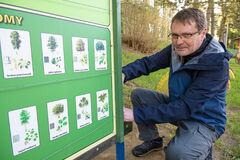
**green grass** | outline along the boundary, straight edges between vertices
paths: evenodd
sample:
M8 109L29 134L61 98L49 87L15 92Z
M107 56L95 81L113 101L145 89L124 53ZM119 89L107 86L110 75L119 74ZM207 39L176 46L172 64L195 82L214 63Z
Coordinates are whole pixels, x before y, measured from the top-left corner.
M228 126L229 126L231 130L233 135L234 135L234 137L240 144L240 123L239 125L240 119L240 112L237 112L237 113L230 117L229 116L228 122Z
M164 69L154 72L147 76L142 76L126 83L127 84L123 86L124 104L126 106L131 107L130 95L132 90L137 87L147 88L149 89L156 90L158 84L161 78L169 69ZM122 65L124 66L132 62L145 56L146 55L140 54L132 53L125 51L123 51L122 56Z
M221 150L222 150L223 154L222 156L221 154L221 159L219 160L240 160L240 157L238 155L240 151L239 150L238 146L226 147L226 143L222 140L220 139L216 141L214 145L216 147Z
M228 104L227 105L227 106L236 107L240 107L240 100L239 96L240 92L240 65L235 63L235 59L232 58L230 61L230 65L233 69L234 70L235 80L231 80L231 91L230 89L227 93L227 99L226 99Z
M231 80L231 90L228 91L226 99L227 101L227 110L232 110L233 114L232 115L227 117L227 129L229 129L231 131L232 135L232 137L236 140L238 145L237 146L225 147L224 150L228 151L229 154L232 160L240 160L240 95L239 97L240 91L240 65L235 63L235 59L232 58L230 61L230 65L233 69L234 70L235 80Z

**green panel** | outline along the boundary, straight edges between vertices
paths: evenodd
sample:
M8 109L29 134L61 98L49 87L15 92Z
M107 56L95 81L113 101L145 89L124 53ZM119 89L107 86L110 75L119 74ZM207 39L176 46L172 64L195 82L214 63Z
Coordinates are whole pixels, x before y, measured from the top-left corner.
M0 2L5 3L12 5L36 10L44 12L58 15L62 16L76 19L80 20L108 26L110 23L110 4L109 0L80 0L82 1L76 0L43 0L39 1L33 0L0 0Z
M33 76L16 78L4 78L2 57L0 60L0 105L2 109L0 113L1 129L1 133L0 140L3 147L0 152L1 159L29 160L33 159L62 159L67 157L106 136L113 132L113 116L112 83L110 33L109 29L84 24L67 21L49 17L34 14L5 8L0 8L0 22L1 16L5 15L23 17L22 24L6 24L3 19L0 25L0 29L11 29L24 31L28 31L30 34L33 71ZM31 106L36 106L37 110L38 125L40 142L39 146L15 156L13 155L10 131L9 125L8 112ZM46 33L62 35L63 39L65 68L65 73L52 75L44 75L43 61L41 41L41 33ZM67 99L68 105L69 127L69 133L54 140L50 141L48 125L48 120L47 103L62 99ZM79 37L88 38L89 62L89 71L85 72L73 72L72 42L72 37ZM75 96L91 93L92 124L77 130L77 122ZM94 39L106 40L107 52L107 70L95 70ZM110 108L108 117L101 120L97 120L97 102L96 91L108 89L109 97L109 104Z

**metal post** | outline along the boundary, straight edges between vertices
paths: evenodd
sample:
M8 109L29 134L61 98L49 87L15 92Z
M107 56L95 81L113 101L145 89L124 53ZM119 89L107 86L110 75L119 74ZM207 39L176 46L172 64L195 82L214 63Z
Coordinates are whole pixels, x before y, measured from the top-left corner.
M122 68L121 49L121 15L120 4L120 0L112 0L112 4L113 4L112 8L113 20L113 30L114 50L114 69L115 73L116 97L115 96L116 102L116 127L117 135L116 154L117 160L123 160L125 159L124 148L124 132L123 113L123 105L122 86Z
M120 143L118 142L116 145L116 159L119 160L125 160L124 146L124 142Z

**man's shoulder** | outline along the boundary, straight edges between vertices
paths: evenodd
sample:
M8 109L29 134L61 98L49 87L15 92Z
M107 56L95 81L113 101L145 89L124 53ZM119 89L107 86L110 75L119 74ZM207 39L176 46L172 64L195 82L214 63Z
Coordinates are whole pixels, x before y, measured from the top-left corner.
M212 38L212 39L208 45L207 46L205 50L204 51L205 54L215 54L225 52L225 51L221 44L214 38Z

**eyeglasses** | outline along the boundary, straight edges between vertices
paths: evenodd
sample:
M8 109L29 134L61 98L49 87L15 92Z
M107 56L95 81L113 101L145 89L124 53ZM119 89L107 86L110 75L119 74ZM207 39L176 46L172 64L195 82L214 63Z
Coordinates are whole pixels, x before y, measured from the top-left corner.
M180 37L182 39L188 39L192 37L194 35L201 32L202 31L196 31L198 32L188 33L184 33L179 35L174 33L171 33L167 36L170 37L175 40L179 38Z

